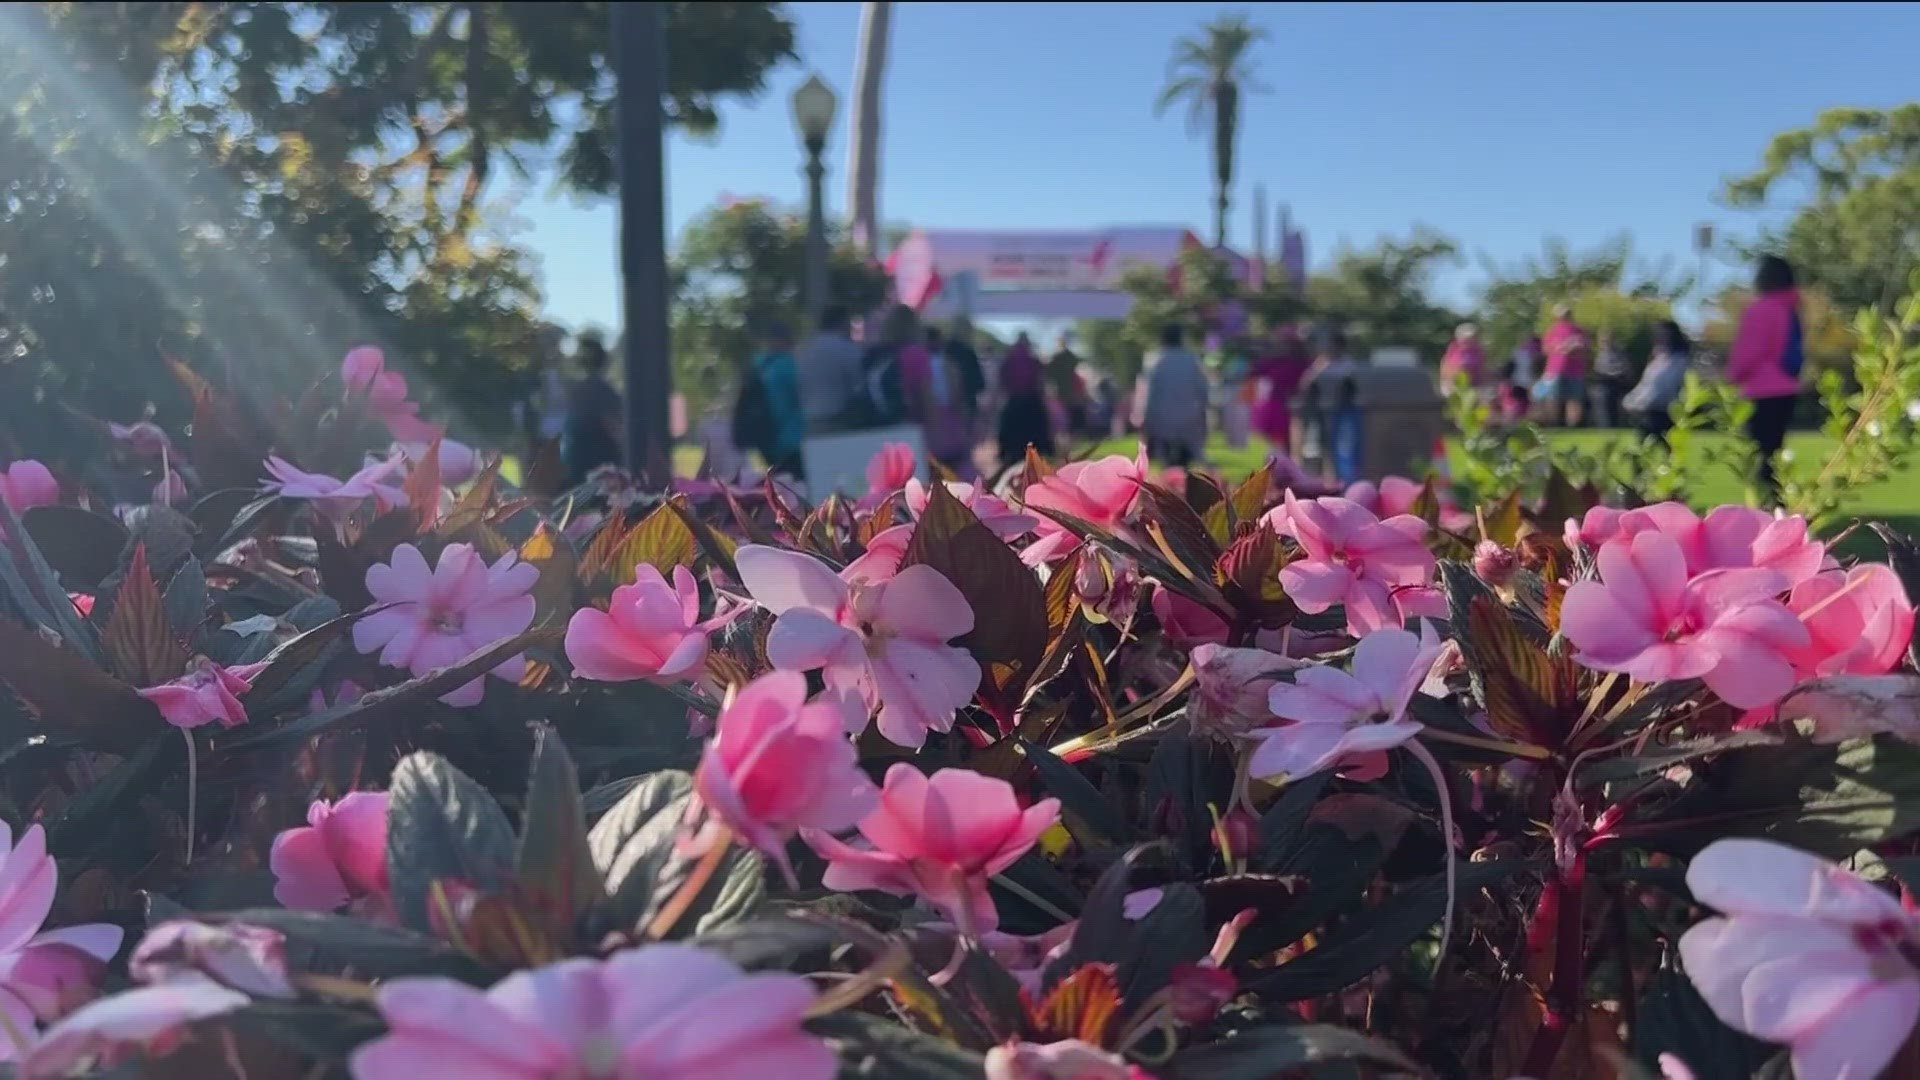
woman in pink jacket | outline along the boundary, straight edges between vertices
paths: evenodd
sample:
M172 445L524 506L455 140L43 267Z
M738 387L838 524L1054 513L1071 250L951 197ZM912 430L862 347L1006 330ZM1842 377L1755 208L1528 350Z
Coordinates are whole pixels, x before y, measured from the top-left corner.
M1727 363L1726 375L1754 405L1747 432L1759 448L1760 458L1758 480L1764 496L1771 500L1777 493L1774 459L1781 447L1798 398L1800 373L1804 363L1803 331L1793 269L1785 259L1772 255L1763 256L1757 266L1753 300L1744 311Z

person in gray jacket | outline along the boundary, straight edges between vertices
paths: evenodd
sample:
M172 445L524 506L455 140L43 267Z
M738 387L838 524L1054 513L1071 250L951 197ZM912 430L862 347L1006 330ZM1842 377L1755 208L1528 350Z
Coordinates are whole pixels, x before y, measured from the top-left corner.
M1210 383L1200 359L1184 345L1184 327L1170 323L1161 329L1161 346L1146 358L1146 394L1142 426L1150 457L1165 466L1185 468L1201 459L1207 442Z
M1685 334L1674 320L1666 320L1656 328L1652 355L1638 383L1623 399L1625 410L1639 415L1639 429L1647 436L1664 442L1673 424L1671 406L1680 398L1692 360L1691 344Z

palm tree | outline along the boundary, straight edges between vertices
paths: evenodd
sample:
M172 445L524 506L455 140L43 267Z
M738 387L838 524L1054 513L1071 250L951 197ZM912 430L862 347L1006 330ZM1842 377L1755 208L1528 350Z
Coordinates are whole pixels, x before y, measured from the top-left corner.
M881 240L878 219L878 162L881 139L881 103L890 32L891 2L871 0L863 5L859 36L852 116L852 134L849 145L848 206L855 244L870 257L875 254Z
M1225 15L1202 27L1200 35L1176 40L1166 82L1156 105L1156 115L1163 115L1168 108L1183 101L1188 105L1190 125L1197 133L1210 114L1212 121L1215 182L1215 245L1225 246L1241 91L1265 89L1253 79L1248 57L1253 45L1266 37L1265 29L1254 25L1243 15Z

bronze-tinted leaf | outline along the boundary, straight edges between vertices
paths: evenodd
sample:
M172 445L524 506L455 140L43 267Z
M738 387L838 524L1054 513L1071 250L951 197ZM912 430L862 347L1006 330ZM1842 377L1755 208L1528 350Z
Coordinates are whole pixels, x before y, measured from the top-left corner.
M578 567L583 578L593 578L608 575L614 558L629 529L624 512L615 510L594 530L586 548L578 560Z
M519 548L519 559L538 568L540 576L532 591L536 604L536 625L552 625L570 618L574 608L575 558L571 547L547 522L541 521L534 534Z
M1164 536L1167 550L1162 552L1190 572L1190 578L1206 575L1220 555L1221 545L1217 543L1200 517L1184 499L1160 485L1142 482L1140 488L1147 514L1147 523L1151 536L1156 525L1160 536Z
M1227 498L1226 494L1217 481L1210 475L1197 471L1188 471L1184 492L1186 500L1196 513L1205 517L1214 506L1224 504Z
M1510 547L1518 542L1520 530L1525 519L1520 501L1519 491L1509 492L1505 499L1481 511L1481 523L1484 530L1483 538Z
M1045 652L1050 638L1046 599L1034 574L1008 545L978 521L942 484L933 486L927 509L915 527L901 566L928 565L942 573L964 595L974 614L974 629L958 641L981 663L985 675L980 688L981 701L1003 721L1014 713L1034 671Z
M675 566L692 566L697 553L697 543L681 514L674 512L667 504L657 508L622 538L606 569L617 586L633 583L638 565L644 563L653 566L669 579Z
M665 504L676 513L692 532L700 551L709 562L737 581L738 574L734 559L739 544L732 536L723 531L714 528L692 509L684 499L674 499Z
M50 505L31 508L21 516L26 530L68 587L78 592L92 592L119 568L120 557L126 546L128 532L120 523L106 516L67 505Z
M485 518L497 496L499 480L500 458L495 457L489 460L478 476L460 497L446 517L445 524L448 528L457 528Z
M1023 488L1052 476L1055 471L1049 462L1030 445L1026 450L1022 484Z
M418 533L431 532L439 518L441 490L440 439L435 438L420 459L412 463L403 488Z
M1477 675L1482 682L1490 726L1504 738L1556 750L1563 744L1582 709L1577 668L1569 656L1553 657L1518 625L1511 613L1489 596L1481 595L1469 600L1469 633L1473 641Z
M1257 520L1266 508L1266 501L1272 481L1272 463L1268 462L1237 486L1229 497L1205 511L1203 518L1208 532L1220 547L1225 548L1230 544L1241 523Z
M137 687L155 687L183 673L190 656L175 636L160 592L147 565L145 544L137 544L113 605L102 640L113 673Z
M55 645L40 634L6 619L0 619L0 683L4 683L40 722L41 729L51 735L69 735L91 748L127 753L139 747L165 725L157 708L135 692L134 688L99 669L71 649Z

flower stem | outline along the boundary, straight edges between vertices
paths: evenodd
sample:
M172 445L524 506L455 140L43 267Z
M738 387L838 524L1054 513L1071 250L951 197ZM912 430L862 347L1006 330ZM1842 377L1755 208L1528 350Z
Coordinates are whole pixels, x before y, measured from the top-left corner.
M195 742L191 729L182 727L181 731L186 743L189 788L187 795L186 818L185 864L190 865L193 859L196 829L197 789L197 755Z
M1555 956L1550 985L1546 995L1546 1010L1541 1027L1536 1031L1520 1072L1525 1075L1547 1076L1582 1006L1584 981L1584 909L1586 873L1585 852L1576 850L1571 867L1548 883L1537 910L1534 931L1529 934L1528 949L1535 955L1548 946L1547 924L1552 926L1550 937Z
M711 881L732 845L733 838L730 831L722 827L719 835L714 838L711 845L696 864L687 879L647 928L647 938L656 941L662 940L693 905L698 896Z

